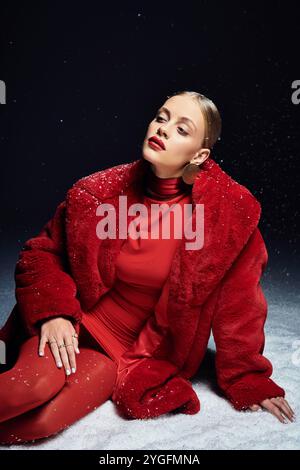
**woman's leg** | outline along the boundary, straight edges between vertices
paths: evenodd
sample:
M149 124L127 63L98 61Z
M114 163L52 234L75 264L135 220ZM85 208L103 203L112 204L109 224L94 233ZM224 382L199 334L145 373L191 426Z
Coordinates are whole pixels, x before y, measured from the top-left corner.
M37 335L25 340L19 347L18 356L14 365L7 371L0 373L0 423L19 415L42 404L52 398L65 385L65 375L64 370L58 369L48 345L46 345L44 358L38 355L38 350L39 338Z
M77 363L76 373L66 377L64 372L58 369L53 359L54 369L63 375L63 386L57 379L56 386L59 391L53 396L46 398L45 403L18 416L1 423L0 430L0 443L11 444L24 442L49 436L62 430L98 407L110 397L116 380L117 366L94 340L86 332L80 336L81 341L79 342L80 354L76 355ZM46 355L52 355L49 349Z

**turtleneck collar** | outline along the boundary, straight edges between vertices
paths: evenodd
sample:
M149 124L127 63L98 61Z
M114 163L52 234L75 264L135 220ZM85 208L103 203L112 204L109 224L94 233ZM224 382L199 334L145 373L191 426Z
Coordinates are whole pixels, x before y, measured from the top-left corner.
M190 185L187 185L183 180L181 176L179 177L163 178L156 175L150 167L149 167L145 177L145 194L150 197L156 199L161 200L165 200L173 198L179 195L185 193L189 189Z

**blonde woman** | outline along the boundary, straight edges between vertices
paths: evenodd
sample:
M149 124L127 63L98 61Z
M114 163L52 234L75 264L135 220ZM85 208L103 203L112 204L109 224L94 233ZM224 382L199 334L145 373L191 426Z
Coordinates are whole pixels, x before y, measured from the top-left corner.
M293 419L293 411L285 398L285 391L271 379L272 365L263 354L267 303L261 288L260 279L269 257L258 226L261 210L260 204L247 188L233 180L213 159L212 151L221 134L221 117L214 103L199 92L182 91L170 96L158 109L148 127L139 159L96 172L77 181L57 208L53 217L36 236L25 243L16 266L16 304L0 335L7 345L8 361L0 376L0 441L7 444L28 441L52 435L66 428L110 398L122 416L129 419L156 417L171 412L194 414L200 411L200 401L189 380L195 375L204 356L211 330L216 344L216 371L219 388L237 411L266 409L282 422ZM170 228L168 237L162 237L161 228L166 221ZM158 204L161 211L152 211Z

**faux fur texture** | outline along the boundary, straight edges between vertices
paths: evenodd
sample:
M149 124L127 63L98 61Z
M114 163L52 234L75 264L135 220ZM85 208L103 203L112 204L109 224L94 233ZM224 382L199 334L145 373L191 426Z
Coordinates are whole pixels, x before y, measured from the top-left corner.
M197 372L206 350L211 328L216 342L216 369L219 387L237 410L246 409L250 404L268 397L284 395L284 390L271 380L272 366L269 360L263 356L264 342L263 328L267 312L267 304L260 285L260 278L268 259L267 251L258 226L261 210L260 204L250 191L227 175L213 159L209 158L203 163L192 188L192 204L204 204L204 246L199 250L186 250L183 238L175 253L170 271L152 316L147 321L134 344L122 356L118 369L118 375L112 399L123 415L136 418L154 417L172 410L194 413L199 411L200 405L188 380ZM15 315L23 320L24 331L29 335L38 334L40 320L60 315L72 319L79 333L82 311L87 313L113 285L115 278L115 261L124 240L118 238L102 240L96 236L96 226L100 219L95 212L99 204L112 203L118 215L119 195L126 195L128 206L139 201L143 192L144 178L149 168L149 163L142 158L131 163L123 164L94 173L77 181L57 208L55 214L38 235L25 243L16 266L15 274L17 303L14 308ZM150 392L154 386L157 392L155 401ZM196 219L193 210L193 225ZM117 219L117 234L120 228Z
M122 416L133 419L137 418L144 419L156 417L169 412L175 411L187 414L196 414L200 409L200 402L191 384L188 380L181 377L177 368L168 361L150 358L141 360L137 366L130 371L130 380L121 381L119 386L115 390L112 398Z

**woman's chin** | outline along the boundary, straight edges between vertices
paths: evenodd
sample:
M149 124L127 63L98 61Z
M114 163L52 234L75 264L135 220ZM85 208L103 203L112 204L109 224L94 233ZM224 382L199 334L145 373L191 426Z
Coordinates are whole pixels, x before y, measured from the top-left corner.
M158 162L159 160L158 152L157 152L154 150L148 148L148 149L143 148L142 155L144 159L152 163L153 162Z

